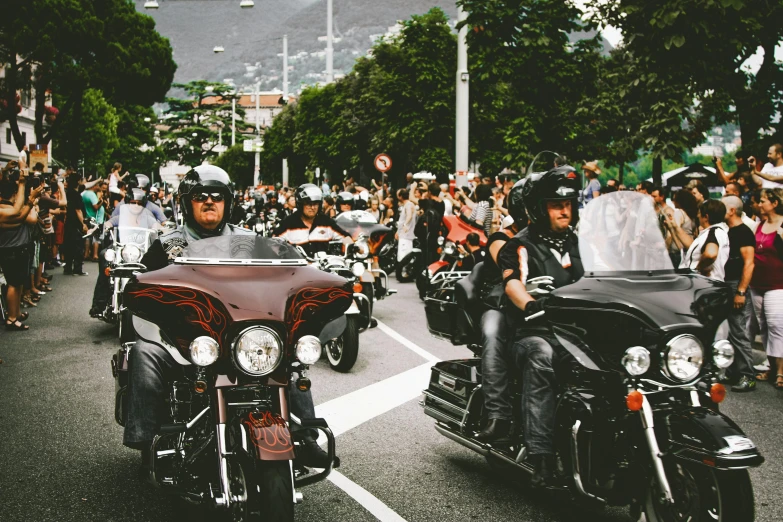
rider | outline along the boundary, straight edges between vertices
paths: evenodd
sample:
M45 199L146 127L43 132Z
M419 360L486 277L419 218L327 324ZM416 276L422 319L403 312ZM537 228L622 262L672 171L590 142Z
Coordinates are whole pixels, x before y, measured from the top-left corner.
M483 283L485 289L483 302L488 308L481 318L482 352L482 384L485 408L488 414L488 425L475 436L481 441L499 444L511 442L512 422L512 403L509 390L508 365L508 346L509 328L502 307L505 301L501 271L497 264L500 251L514 235L528 226L528 219L523 200L523 191L526 180L519 180L511 189L506 198L508 212L514 221L510 226L491 235L487 242L487 252L481 272Z
M127 183L126 201L130 201L132 189L141 189L146 196L150 187L150 180L148 176L144 174L135 174L134 176L130 177ZM161 223L165 222L167 219L160 206L145 197L145 208L152 212L156 219ZM119 205L113 210L112 217L119 215Z
M342 191L337 196L336 203L338 214L344 212L349 212L353 210L355 205L355 197L352 193L347 191Z
M185 225L164 235L155 241L143 258L142 263L150 270L156 270L164 267L172 260L179 256L189 242L211 237L234 235L248 235L253 233L227 224L233 199L232 185L227 173L218 167L209 165L202 165L193 169L185 176L178 189ZM167 396L164 374L176 368L176 364L167 351L160 346L137 339L135 346L130 350L127 401L128 408L123 443L129 447L142 450L142 469L149 461L150 444L160 423L155 405L161 405ZM315 434L310 430L298 430L303 443L297 450L298 461L301 465L323 468L328 465L328 455L317 444ZM310 392L302 392L292 383L289 387L290 411L300 418L315 418L314 406Z
M323 197L321 190L313 184L305 184L298 187L295 193L296 211L282 221L277 229L273 232L273 236L281 238L293 245L304 248L309 257L313 257L315 253L321 251L326 252L330 242L336 240L342 240L344 244L354 243L349 233L340 228L332 218L320 213Z
M571 227L578 222L577 206L579 187L575 170L569 166L559 166L536 179L532 178L524 185L523 198L531 225L508 241L500 253L498 263L505 285L505 292L511 303L509 317L516 326L510 351L510 358L522 375L522 414L525 442L535 471L532 481L533 486L542 486L551 482L555 465L553 440L555 403L555 381L552 363L554 342L548 328L524 321L544 311L545 295L534 299L526 289L527 280L542 276L551 276L555 288L570 284L581 278L584 273L578 248L578 240Z

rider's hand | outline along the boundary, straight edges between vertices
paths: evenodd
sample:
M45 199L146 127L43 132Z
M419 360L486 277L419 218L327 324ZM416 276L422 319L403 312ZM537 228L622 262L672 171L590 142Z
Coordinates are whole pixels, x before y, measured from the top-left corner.
M541 296L535 300L528 302L524 309L525 315L529 317L538 313L544 311L546 301L548 300L548 296Z

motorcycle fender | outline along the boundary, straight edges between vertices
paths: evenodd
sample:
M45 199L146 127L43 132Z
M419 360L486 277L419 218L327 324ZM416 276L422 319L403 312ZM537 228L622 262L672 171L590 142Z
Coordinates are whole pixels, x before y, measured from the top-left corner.
M674 411L655 412L656 424L659 440L668 438L668 453L676 458L690 461L721 470L744 469L761 465L765 460L754 444L732 420L720 413L707 408L695 406Z
M326 324L319 334L319 339L322 345L340 336L344 331L347 325L347 317L344 315ZM351 307L356 308L356 312L358 315L358 309L354 303L352 303Z
M357 315L361 314L361 313L360 309L359 309L355 299L354 299L347 311L343 314L348 315Z
M259 460L268 461L292 460L295 458L293 441L290 430L285 420L277 413L269 411L248 412L241 417L242 437L242 443L245 450Z
M438 261L434 262L428 266L428 271L430 275L430 277L434 276L439 270L445 267L449 266L449 262L440 260L442 261Z

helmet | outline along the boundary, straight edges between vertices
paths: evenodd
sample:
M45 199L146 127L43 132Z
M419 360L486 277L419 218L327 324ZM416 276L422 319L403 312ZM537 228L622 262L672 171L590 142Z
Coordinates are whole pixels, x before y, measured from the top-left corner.
M321 207L323 198L322 191L313 184L303 184L296 189L295 193L296 207L301 212L305 204L310 203L318 203L319 211Z
M137 188L147 191L150 185L150 179L147 175L143 174L135 174L128 179L127 185L131 188Z
M528 220L528 216L525 208L524 197L524 188L528 181L526 178L516 182L509 192L507 199L507 207L509 214L517 225L525 226Z
M339 211L341 205L350 205L351 209L354 209L355 199L354 195L346 191L344 191L339 193L336 199L336 204Z
M572 226L578 222L578 200L579 186L575 169L570 166L559 166L543 174L531 174L522 185L523 202L531 223L545 227L549 227L549 219L546 205L546 201L555 201L570 200L572 204Z
M234 202L233 186L227 173L219 167L211 165L201 165L190 170L179 184L178 194L183 216L186 224L196 231L202 237L220 234L230 219ZM222 221L215 230L209 231L197 224L193 216L191 203L191 195L203 188L207 188L208 190L223 193L225 200L225 207Z
M128 202L129 203L133 201L138 201L141 207L146 206L147 200L147 196L143 189L137 188L133 188L127 192L129 197Z

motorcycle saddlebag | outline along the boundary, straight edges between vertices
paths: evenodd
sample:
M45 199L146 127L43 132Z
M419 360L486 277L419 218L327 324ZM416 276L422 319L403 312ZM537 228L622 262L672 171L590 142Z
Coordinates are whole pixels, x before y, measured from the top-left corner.
M454 287L449 288L440 288L427 294L425 298L425 311L428 329L433 336L450 341L454 341L457 326L458 306L455 300Z
M466 408L469 399L481 382L480 371L481 360L477 358L437 362L432 368L428 392L448 400L454 404Z

